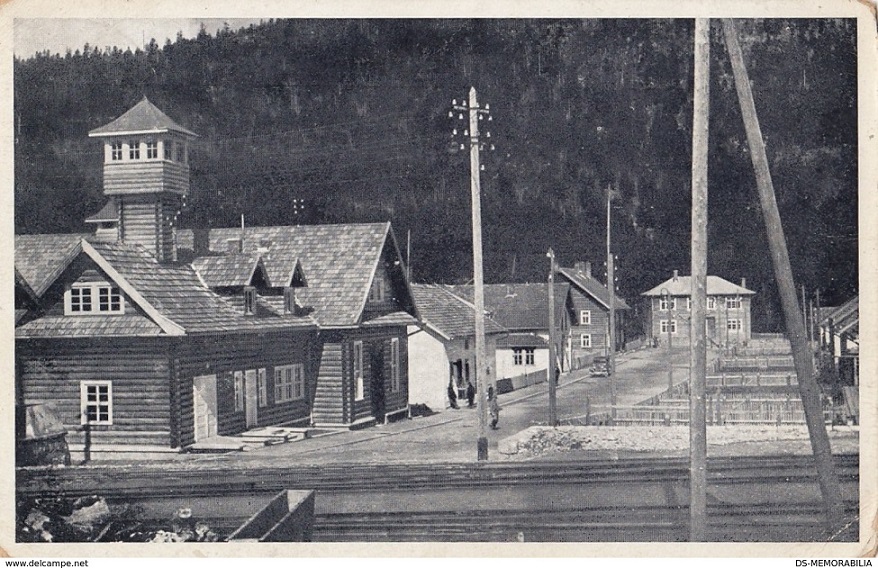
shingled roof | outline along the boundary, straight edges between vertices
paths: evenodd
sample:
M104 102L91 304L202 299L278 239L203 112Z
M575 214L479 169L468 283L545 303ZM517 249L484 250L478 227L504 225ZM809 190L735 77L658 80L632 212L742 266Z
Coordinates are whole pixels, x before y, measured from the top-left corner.
M229 239L241 239L243 252L264 251L270 278L275 279L276 259L286 256L298 258L307 273L308 286L296 292L302 304L313 309L312 315L321 326L333 327L352 326L360 323L371 283L386 246L392 247L393 255L399 261L399 253L389 223L364 223L265 227L230 228L211 229L209 235L209 249L215 252L225 252ZM178 235L181 248L195 248L192 231L180 231ZM401 298L403 305L412 299Z
M243 309L206 287L191 266L159 263L146 249L136 245L88 241L76 235L76 246L68 249L75 251L72 257L57 255L53 256L62 267L52 265L47 261L26 263L35 281L46 282L44 289L57 279L76 256L84 253L116 284L141 313L118 315L96 315L87 317L43 316L27 323L16 330L17 335L25 337L62 336L155 335L163 333L173 335L245 331L261 331L284 328L316 326L311 318L279 314L264 301L255 317L244 315ZM55 235L40 235L16 241L16 248L26 245L34 250L46 250L50 244L68 241ZM16 255L16 266L26 279L20 260ZM30 261L32 256L24 256L23 260Z
M116 119L105 125L94 129L89 132L89 137L136 134L175 132L191 137L196 137L197 135L174 121L154 105L145 97L133 107Z
M495 321L509 330L548 330L548 285L543 283L515 283L513 284L489 284L484 286L485 307ZM569 292L570 284L556 282L553 288L556 326L565 315L566 303ZM447 287L454 293L473 303L474 293L472 285L455 285Z
M255 272L262 264L262 256L258 253L239 253L196 258L192 261L192 266L204 283L210 288L223 287L241 287L250 285Z
M475 308L471 303L456 295L445 286L426 284L412 284L412 290L422 321L449 340L455 338L473 336L475 332ZM491 318L485 317L485 334L503 333L507 330Z
M15 235L14 256L14 264L21 276L38 298L41 296L81 251L80 244L84 235L76 234L35 234L33 235Z
M559 268L557 271L573 285L596 300L599 303L609 310L609 291L607 287L602 284L596 279L584 273L572 268ZM614 304L615 310L626 310L631 308L624 300L616 295Z
M678 276L672 277L653 288L641 294L643 296L652 296L656 297L662 295L662 291L666 289L671 296L691 296L691 276ZM732 283L720 277L717 276L707 275L706 290L707 295L720 295L725 296L748 295L755 295L754 291L745 288Z

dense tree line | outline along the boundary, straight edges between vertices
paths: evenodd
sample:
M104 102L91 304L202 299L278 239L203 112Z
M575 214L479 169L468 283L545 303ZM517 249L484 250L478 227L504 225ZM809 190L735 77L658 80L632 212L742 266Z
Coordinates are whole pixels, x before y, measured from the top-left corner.
M252 225L392 220L403 247L410 229L414 279L435 282L466 282L472 274L468 156L450 134L461 123L447 116L453 98L462 99L472 84L492 110L491 135L496 151L483 154L483 207L486 281L544 280L548 266L545 251L552 245L562 263L604 260L606 195L613 194L613 237L620 293L630 299L668 277L674 268L688 274L692 99L692 22L685 20L280 20L158 44L134 51L89 46L65 55L44 53L15 61L15 220L17 232L85 231L84 218L102 207L100 150L86 132L113 119L145 95L174 119L200 134L192 153L192 189L183 225L221 227L239 223L241 214ZM857 193L856 26L851 20L783 20L741 21L741 34L798 285L821 289L825 303L842 302L857 290ZM731 72L717 21L712 33L709 271L736 282L742 276L757 293L756 328L776 329L781 322L768 249Z

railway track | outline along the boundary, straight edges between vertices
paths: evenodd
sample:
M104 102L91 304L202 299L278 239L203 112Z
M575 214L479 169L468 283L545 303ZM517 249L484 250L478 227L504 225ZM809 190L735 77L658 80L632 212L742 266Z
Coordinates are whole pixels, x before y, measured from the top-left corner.
M62 468L20 468L15 477L19 496L36 496L50 493L73 496L90 494L99 491L124 497L189 495L196 496L240 494L288 489L310 489L338 492L464 488L545 484L558 484L684 481L688 480L688 460L681 458L649 458L622 460L432 464L418 463L407 464L337 465L260 468L161 469L102 466ZM806 482L816 480L816 469L811 456L771 456L764 457L715 458L708 460L708 481L712 484L726 484L764 482ZM842 481L858 479L859 455L835 455L836 471Z
M688 535L688 460L659 458L639 460L460 464L396 464L256 469L188 470L152 470L106 467L65 468L54 470L18 470L18 497L100 495L112 503L124 503L138 508L145 527L161 528L177 507L188 506L220 534L229 534L278 491L285 489L313 489L317 492L314 537L315 541L490 542L521 540L539 542L683 541ZM834 535L825 533L816 471L811 456L786 456L708 460L708 532L710 539L726 542L856 540L859 475L858 455L838 455L834 460L846 500L848 526Z

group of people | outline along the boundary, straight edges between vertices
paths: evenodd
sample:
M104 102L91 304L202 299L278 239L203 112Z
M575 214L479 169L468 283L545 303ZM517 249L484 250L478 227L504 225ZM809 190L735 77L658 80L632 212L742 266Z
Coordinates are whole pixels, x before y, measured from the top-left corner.
M493 387L489 386L487 391L489 412L491 417L491 428L495 430L498 429L500 407ZM448 386L448 397L451 409L459 409L458 402L457 389L454 384L453 380L450 380ZM476 389L469 379L467 379L466 396L468 402L467 407L471 408L475 407L475 401Z

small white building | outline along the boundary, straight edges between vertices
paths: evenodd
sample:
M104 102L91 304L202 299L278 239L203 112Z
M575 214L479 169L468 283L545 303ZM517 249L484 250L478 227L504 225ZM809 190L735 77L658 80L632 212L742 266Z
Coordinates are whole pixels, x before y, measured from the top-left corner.
M498 338L496 352L497 378L502 384L498 392L502 393L545 381L547 377L547 370L549 366L549 343L544 337L531 333L511 333Z
M450 404L448 393L449 385L454 389L459 406L466 406L467 380L477 387L477 375L475 341L475 307L469 302L454 294L448 287L440 285L412 284L415 301L421 319L418 326L409 326L409 404L425 404L432 410L437 411L449 408ZM485 321L486 343L486 356L489 363L487 380L489 385L496 382L497 373L493 367L497 338L505 334L506 330L486 315Z

